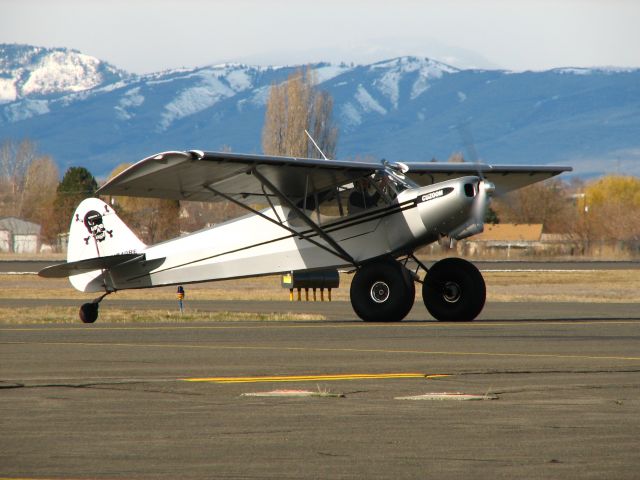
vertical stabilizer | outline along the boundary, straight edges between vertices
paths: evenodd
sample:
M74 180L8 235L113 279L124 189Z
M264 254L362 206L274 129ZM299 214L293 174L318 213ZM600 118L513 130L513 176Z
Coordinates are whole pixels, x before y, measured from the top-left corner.
M77 208L71 221L68 244L67 262L73 262L94 258L125 254L142 253L146 246L126 225L109 205L97 198L88 198L81 202ZM104 270L96 270L68 277L72 284L78 290L87 292L96 291L104 291L105 287Z

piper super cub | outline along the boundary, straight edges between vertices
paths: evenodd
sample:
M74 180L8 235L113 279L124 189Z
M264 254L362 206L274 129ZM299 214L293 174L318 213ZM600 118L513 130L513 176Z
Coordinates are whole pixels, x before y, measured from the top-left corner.
M68 277L75 288L83 292L102 292L101 296L79 308L82 321L92 324L98 317L98 304L106 295L116 291L291 272L347 268L355 272L349 293L354 311L364 321L402 321L414 304L416 282L422 284L422 298L430 314L439 321L471 321L482 312L486 295L484 278L474 265L460 258L445 258L428 267L414 256L414 250L433 242L459 240L483 231L484 216L490 197L572 170L562 166L493 166L482 164L360 162L194 151L169 151L143 159L106 183L97 193L101 195L118 195L194 201L228 201L247 209L248 215L155 245L145 245L121 220L110 205L95 197L83 200L71 219L67 263L47 267L39 273L44 277ZM406 267L411 259L417 266L413 271Z

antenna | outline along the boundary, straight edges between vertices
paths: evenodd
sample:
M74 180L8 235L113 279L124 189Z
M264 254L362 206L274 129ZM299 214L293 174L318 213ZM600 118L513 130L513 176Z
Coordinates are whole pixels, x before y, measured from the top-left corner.
M315 147L319 152L325 160L329 160L328 159L320 148L315 141L309 132L305 129L304 131Z

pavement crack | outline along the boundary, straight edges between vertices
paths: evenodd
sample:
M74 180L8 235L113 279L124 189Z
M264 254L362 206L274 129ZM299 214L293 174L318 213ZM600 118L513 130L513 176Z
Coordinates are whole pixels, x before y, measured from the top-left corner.
M20 386L20 388L36 389L43 388L68 388L75 389L94 388L98 388L102 386L127 385L131 385L145 383L137 381L135 382L111 382L107 383L101 382L79 383L56 383L34 384L15 384ZM6 388L12 388L10 387L3 387Z
M24 384L20 383L16 383L0 382L0 389L11 389L24 388L25 386Z
M328 452L324 452L320 451L316 453L321 456L334 457L350 457L350 455L343 454L339 454Z
M490 458L476 458L454 457L439 457L440 460L447 461L453 461L472 462L485 463L502 464L507 465L513 462L504 459Z
M217 433L216 435L225 436L242 436L259 435L282 434L291 434L296 431L292 429L287 430L267 430L259 431L261 430L249 431L222 432Z
M640 385L636 384L614 384L592 385L583 385L579 384L577 385L572 385L552 386L548 385L544 386L539 386L523 387L511 389L497 390L493 389L492 393L499 395L523 393L540 392L563 391L586 390L601 390L613 388L626 389L640 389Z
M32 384L15 382L15 383L0 384L0 389L22 388L29 389L53 389L57 388L76 389L89 389L102 390L125 391L134 391L148 393L153 393L195 396L202 396L203 393L179 391L149 387L136 389L132 388L133 387L152 384L153 382L142 380L128 380L124 381L97 382L66 382L34 383Z
M542 374L546 375L551 374L600 374L623 373L640 373L640 369L611 369L589 370L565 369L567 370L547 370L543 369L537 370L529 369L527 370L497 370L475 371L461 372L450 375L461 377L459 376L490 375L529 375Z

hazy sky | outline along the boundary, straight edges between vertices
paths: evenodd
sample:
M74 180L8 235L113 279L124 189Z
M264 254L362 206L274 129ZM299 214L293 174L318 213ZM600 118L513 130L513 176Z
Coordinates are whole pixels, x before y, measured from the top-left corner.
M497 67L517 70L550 68L561 66L607 66L640 67L640 0L460 0L295 0L182 0L0 0L0 43L23 43L51 47L70 47L102 59L131 72L144 73L171 68L197 66L230 61L257 64L293 64L320 61L368 62L401 55L428 56L458 66Z

